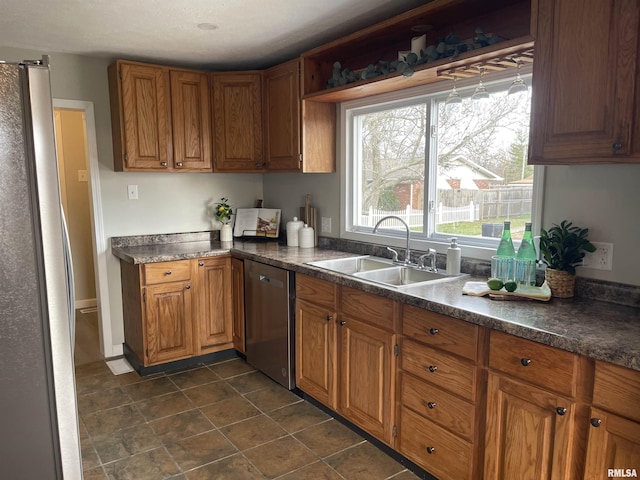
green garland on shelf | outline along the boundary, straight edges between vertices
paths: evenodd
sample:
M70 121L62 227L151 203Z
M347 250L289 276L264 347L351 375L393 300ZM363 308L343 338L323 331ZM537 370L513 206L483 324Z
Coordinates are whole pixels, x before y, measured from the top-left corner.
M500 41L498 36L491 34L485 34L482 28L478 27L475 31L475 36L470 40L463 42L458 35L451 33L444 38L437 39L435 43L420 51L420 56L413 52L407 54L404 61L400 60L387 61L381 60L375 65L371 64L361 71L354 71L347 68L342 69L341 62L335 62L331 78L327 81L327 88L332 88L394 72L398 72L407 77L412 76L414 72L413 67L445 58L454 58L462 53L495 44Z

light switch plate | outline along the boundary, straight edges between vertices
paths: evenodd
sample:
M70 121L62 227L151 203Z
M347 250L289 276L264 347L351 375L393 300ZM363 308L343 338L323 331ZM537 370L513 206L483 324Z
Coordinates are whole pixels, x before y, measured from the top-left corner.
M127 187L128 199L131 200L137 200L138 198L138 189L137 185L128 185Z
M332 227L331 225L332 221L331 217L322 217L321 220L321 232L324 233L331 233L331 229Z

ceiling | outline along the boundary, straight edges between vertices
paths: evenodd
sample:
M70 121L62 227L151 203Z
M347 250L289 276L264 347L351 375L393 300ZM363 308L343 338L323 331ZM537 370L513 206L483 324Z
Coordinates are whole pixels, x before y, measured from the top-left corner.
M292 58L307 50L428 2L428 0L2 0L0 20L0 46L34 49L47 53L61 52L101 57L129 59L191 67L223 70L264 68Z

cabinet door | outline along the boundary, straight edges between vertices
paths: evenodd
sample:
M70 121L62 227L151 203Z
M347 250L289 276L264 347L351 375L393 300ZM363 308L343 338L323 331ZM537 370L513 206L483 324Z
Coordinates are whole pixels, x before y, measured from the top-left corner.
M625 471L629 469L636 469L636 477L640 468L640 424L595 408L591 408L591 424L589 432L585 473L584 480L599 480L603 478L610 478L614 475L609 474L609 469L613 469ZM632 476L630 474L618 476Z
M229 257L223 258L210 258L197 260L198 296L196 317L199 324L198 332L200 353L205 353L212 348L232 342L232 295L230 286L231 280L231 262Z
M336 348L335 327L336 311L302 300L298 299L296 303L296 385L317 400L332 408L336 408L335 388L336 374Z
M265 71L264 82L265 108L264 112L266 139L266 162L268 170L277 171L299 171L301 162L300 153L301 155L299 76L299 61L296 59L272 68Z
M174 160L173 165L176 170L195 171L210 171L212 167L211 128L211 120L208 78L205 73L174 70L170 70Z
M245 324L244 301L244 263L241 259L231 258L232 290L233 300L232 310L233 320L232 337L234 348L242 353L246 353L245 344Z
M194 352L193 343L192 306L191 285L188 281L159 284L145 287L146 365L161 363L191 356Z
M394 396L395 374L395 358L393 354L395 335L345 315L340 322L340 357L339 361L340 381L340 401L339 412L352 422L386 443L391 444L392 413L391 400Z
M633 125L634 100L640 92L636 92L636 77L640 4L635 0L540 0L534 68L532 124L529 163L538 164L557 164L640 161L640 156L630 157Z
M120 69L122 92L121 104L124 140L124 170L160 170L168 168L172 161L171 111L169 77L167 69L161 67L122 63Z
M264 166L263 159L262 112L262 75L258 72L253 73L213 74L213 95L214 135L215 165L214 170L218 172L243 172L262 171Z
M487 413L486 417L484 478L504 480L520 479L537 480L564 480L571 479L571 446L574 434L574 407L573 403L557 395L539 388L520 383L490 372L487 395Z

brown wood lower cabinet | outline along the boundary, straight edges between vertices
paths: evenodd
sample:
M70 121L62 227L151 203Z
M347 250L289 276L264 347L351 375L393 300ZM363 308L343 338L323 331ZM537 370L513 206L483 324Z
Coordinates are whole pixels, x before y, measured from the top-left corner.
M192 317L192 310L191 285L189 281L173 282L147 286L143 295L145 307L145 319L143 330L146 334L146 344L145 353L147 364L157 364L192 356L194 352Z
M124 327L126 351L135 356L136 363L143 367L155 365L231 348L232 316L231 292L229 285L231 278L230 256L136 265L121 261Z
M243 354L246 353L245 334L245 321L244 298L244 263L242 259L231 258L232 294L232 313L233 317L232 328L232 336L234 348Z
M574 402L548 391L494 374L490 372L488 387L484 478L505 480L518 479L540 480L549 479L567 479L574 478L570 470L571 466L574 429Z
M232 316L232 290L228 287L231 276L231 259L227 257L214 257L193 261L197 267L196 286L197 292L196 315L198 330L198 353L201 354L220 349L220 345L231 346L232 338L232 330L230 323Z

